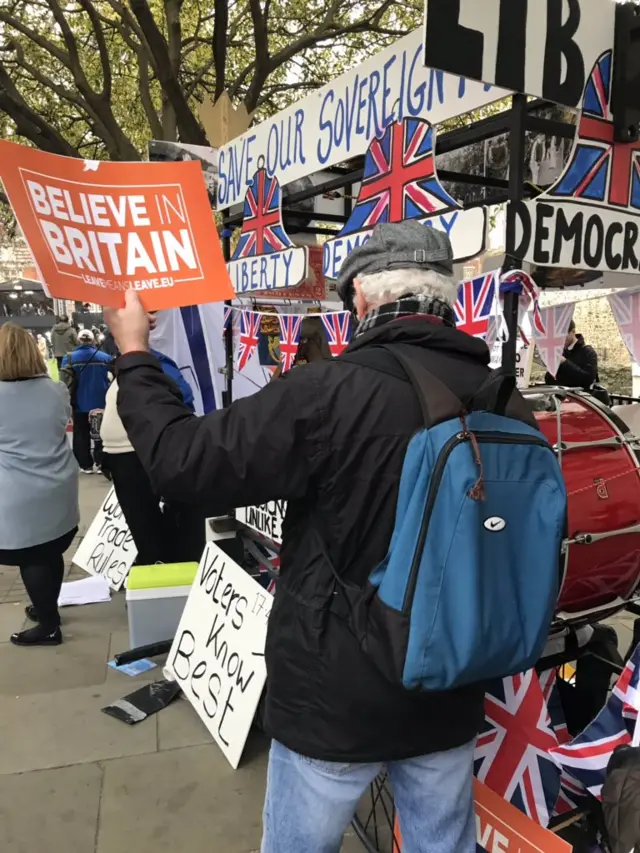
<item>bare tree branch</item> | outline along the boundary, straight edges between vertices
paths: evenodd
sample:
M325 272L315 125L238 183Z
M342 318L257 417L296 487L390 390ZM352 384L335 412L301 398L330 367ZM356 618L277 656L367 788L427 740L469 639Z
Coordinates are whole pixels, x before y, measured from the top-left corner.
M14 122L18 133L28 139L41 150L68 156L78 156L76 149L65 140L51 125L33 110L29 106L14 85L9 76L3 63L0 60L0 110L6 112Z
M227 47L228 30L229 26L228 4L228 0L214 0L214 13L213 52L215 71L216 85L214 97L215 102L225 91L226 83Z
M146 0L129 0L133 12L143 33L154 61L154 69L165 96L174 108L181 141L197 144L206 145L206 136L199 124L188 103L172 67L166 40L158 28L150 8Z
M102 71L103 81L103 88L101 93L101 97L108 101L111 97L112 91L112 84L111 61L104 34L99 18L91 0L78 0L79 4L89 17L98 47Z

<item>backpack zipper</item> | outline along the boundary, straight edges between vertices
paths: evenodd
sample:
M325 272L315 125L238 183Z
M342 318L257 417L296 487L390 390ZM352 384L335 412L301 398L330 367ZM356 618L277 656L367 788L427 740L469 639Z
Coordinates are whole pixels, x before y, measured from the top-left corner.
M433 470L422 523L416 548L410 571L408 583L403 602L403 612L408 613L412 606L419 568L438 489L449 457L456 447L472 440L472 435L478 443L527 444L544 447L553 452L552 448L545 439L526 436L515 436L497 432L473 432L466 430L458 433L446 442L439 455Z

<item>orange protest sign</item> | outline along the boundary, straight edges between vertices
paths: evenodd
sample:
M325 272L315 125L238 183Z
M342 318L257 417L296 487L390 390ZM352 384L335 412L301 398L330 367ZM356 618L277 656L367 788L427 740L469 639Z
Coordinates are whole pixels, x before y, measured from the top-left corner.
M54 297L117 307L124 303L124 290L137 290L147 310L155 310L231 299L234 293L229 279L199 163L194 161L175 163L125 163L86 161L45 153L10 142L0 141L0 178L44 282Z
M474 778L477 850L489 853L571 853L572 846L553 833L533 821L482 783ZM401 851L401 837L397 819L394 834L398 853Z

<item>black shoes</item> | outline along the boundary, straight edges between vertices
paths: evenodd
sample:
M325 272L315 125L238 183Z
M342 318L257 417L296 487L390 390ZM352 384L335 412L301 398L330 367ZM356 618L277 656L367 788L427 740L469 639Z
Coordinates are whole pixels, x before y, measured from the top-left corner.
M33 622L38 623L40 621L35 608L32 604L25 607L25 613L28 619Z
M53 632L49 632L40 625L34 627L17 633L12 634L10 640L12 644L19 646L32 646L36 645L45 646L56 646L62 644L62 634L60 628L56 628Z

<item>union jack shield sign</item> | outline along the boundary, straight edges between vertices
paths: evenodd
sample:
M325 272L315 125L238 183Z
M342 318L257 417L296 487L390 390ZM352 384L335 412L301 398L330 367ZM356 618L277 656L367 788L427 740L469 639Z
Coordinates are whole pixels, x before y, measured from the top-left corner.
M251 186L247 189L244 206L242 231L232 260L282 251L293 246L292 242L284 230L281 218L281 191L277 178L269 177L263 167L257 171Z

